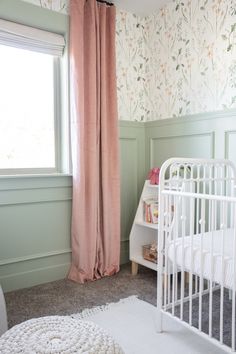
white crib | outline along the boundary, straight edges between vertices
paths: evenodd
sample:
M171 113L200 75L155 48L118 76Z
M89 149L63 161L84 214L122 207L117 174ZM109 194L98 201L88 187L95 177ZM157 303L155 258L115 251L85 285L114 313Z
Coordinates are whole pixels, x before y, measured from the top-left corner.
M163 164L160 174L159 203L158 260L157 307L157 317L158 331L162 332L162 314L165 313L180 321L199 334L221 346L226 350L235 352L235 337L236 333L235 320L236 264L236 200L235 196L236 170L233 164L227 160L216 160L173 158Z

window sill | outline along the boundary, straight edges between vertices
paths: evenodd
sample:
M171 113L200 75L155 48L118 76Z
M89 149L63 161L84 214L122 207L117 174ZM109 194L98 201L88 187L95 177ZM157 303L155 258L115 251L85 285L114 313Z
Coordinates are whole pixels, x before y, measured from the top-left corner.
M72 177L72 174L70 173L34 173L28 173L26 174L0 174L0 179L4 179L5 178L9 179L14 178L18 179L19 178L47 178L64 177Z
M64 188L72 188L72 175L63 173L52 173L48 174L28 174L22 175L24 174L18 175L0 175L0 192L4 191L23 190L37 189Z

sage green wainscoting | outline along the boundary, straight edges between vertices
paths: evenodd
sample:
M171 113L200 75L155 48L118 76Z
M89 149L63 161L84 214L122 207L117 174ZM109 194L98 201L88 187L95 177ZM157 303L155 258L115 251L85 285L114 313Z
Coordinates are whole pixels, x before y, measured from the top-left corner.
M0 177L0 282L5 291L26 287L58 279L65 277L69 267L71 258L70 241L71 197L71 176L18 176L14 177Z
M3 287L4 291L8 291L31 286L46 282L64 278L68 271L71 258L70 237L72 181L71 176L4 176L0 177L0 282ZM145 178L144 174L145 142L145 132L143 124L136 123L120 122L121 192L121 263L127 262L129 258L128 250L129 246L128 238L142 185Z
M160 166L167 159L171 157L221 158L230 158L236 163L236 110L229 111L195 115L186 117L174 118L143 123L139 123L122 121L119 123L120 129L121 171L121 264L128 260L129 236L144 181L150 169L155 166Z
M123 121L119 121L120 135L119 133L120 144L121 178L121 264L126 263L129 259L129 235L135 214L145 177L145 125L142 123Z
M146 171L155 166L160 166L167 159L171 157L185 157L208 158L229 158L236 164L236 110L229 110L227 111L216 112L205 114L200 114L192 116L168 119L149 122L145 124L146 148Z
M65 277L69 268L71 256L70 243L70 233L72 181L71 176L0 176L0 281L5 291L26 287ZM154 166L160 166L165 159L174 156L216 158L229 158L236 164L236 111L226 111L228 112L215 113L143 123L120 121L119 127L121 173L121 263L127 262L129 258L129 235L144 181L150 168Z
M0 282L5 291L26 287L49 281L63 278L67 273L71 258L70 241L71 195L71 176L26 176L0 177ZM67 39L69 20L68 16L44 9L19 0L0 0L0 18L64 35ZM63 118L68 116L67 104L63 101ZM66 96L66 79L62 77L63 82L62 97ZM63 148L64 146L64 132L60 132ZM67 66L66 55L62 62L62 67Z

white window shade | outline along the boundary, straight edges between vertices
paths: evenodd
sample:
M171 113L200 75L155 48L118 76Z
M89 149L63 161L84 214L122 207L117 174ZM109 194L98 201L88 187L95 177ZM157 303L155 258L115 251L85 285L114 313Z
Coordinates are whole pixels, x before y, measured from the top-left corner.
M0 44L30 50L44 53L49 54L56 56L62 56L65 46L65 40L62 35L49 32L31 27L0 19Z

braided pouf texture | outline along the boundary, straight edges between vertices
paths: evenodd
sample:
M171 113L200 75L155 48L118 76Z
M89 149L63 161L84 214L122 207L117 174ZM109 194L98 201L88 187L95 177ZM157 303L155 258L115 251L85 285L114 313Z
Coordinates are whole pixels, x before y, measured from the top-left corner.
M92 322L88 322L74 319L68 316L52 316L48 317L43 317L29 320L13 327L2 335L0 338L0 354L17 354L21 353L28 354L83 354L124 354L121 348L107 332Z

